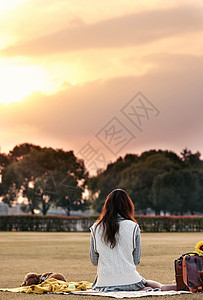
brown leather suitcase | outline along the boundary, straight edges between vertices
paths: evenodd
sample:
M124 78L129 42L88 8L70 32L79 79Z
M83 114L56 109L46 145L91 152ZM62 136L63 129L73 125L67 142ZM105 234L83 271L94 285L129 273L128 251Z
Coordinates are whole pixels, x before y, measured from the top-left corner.
M183 254L179 259L175 260L175 274L176 278L177 290L181 290L190 291L194 293L197 292L202 292L203 288L203 256L199 256L198 254L193 252Z

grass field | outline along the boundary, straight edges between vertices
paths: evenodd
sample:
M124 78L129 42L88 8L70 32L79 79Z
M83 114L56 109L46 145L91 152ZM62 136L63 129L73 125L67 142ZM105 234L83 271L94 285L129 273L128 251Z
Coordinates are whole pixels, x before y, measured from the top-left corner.
M54 271L63 273L66 277L68 281L79 281L84 280L93 282L96 272L96 267L90 264L89 255L90 233L47 233L25 232L0 232L0 288L7 288L18 287L21 283L26 273L31 272L41 273ZM174 260L184 253L193 250L196 243L203 239L203 233L144 233L142 236L142 256L141 263L137 268L141 275L147 279L157 280L163 283L171 283L175 279L174 272ZM20 294L5 292L0 292L0 299L6 300L11 299L33 300L42 299L58 300L67 298L70 300L79 300L79 298L85 300L95 300L108 299L94 296L58 295L46 295ZM181 300L195 299L203 299L203 294L195 294L191 295L165 296L160 297L161 300L169 299L169 298ZM151 299L151 297L146 297L142 299Z

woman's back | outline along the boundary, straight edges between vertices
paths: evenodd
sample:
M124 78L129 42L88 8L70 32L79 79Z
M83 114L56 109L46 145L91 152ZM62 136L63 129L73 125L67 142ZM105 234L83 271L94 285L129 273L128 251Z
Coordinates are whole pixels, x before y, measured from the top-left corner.
M118 232L116 235L116 245L112 248L109 243L105 243L103 236L103 228L101 224L97 225L96 223L92 226L91 231L93 232L94 240L94 247L99 256L98 267L98 277L96 286L107 286L120 285L133 284L143 279L136 270L136 266L132 254L136 247L135 242L137 237L140 233L138 224L137 224L131 220L127 220L118 216L119 222L118 220L119 228ZM140 248L136 250L140 252Z
M145 280L136 270L136 265L140 263L141 250L140 233L139 227L134 217L134 206L132 201L126 192L121 189L115 189L107 197L100 216L91 228L91 239L90 258L92 263L98 266L97 271L97 277L93 285L93 289L104 291L119 291L124 290L129 291L146 290L148 287L166 290L176 289L176 285L167 285L163 286L158 282L150 280Z

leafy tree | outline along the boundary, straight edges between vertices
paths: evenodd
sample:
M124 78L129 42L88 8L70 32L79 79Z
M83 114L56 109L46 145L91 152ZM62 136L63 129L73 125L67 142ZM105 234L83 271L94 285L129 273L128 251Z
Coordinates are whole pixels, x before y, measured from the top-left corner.
M145 214L147 208L151 208L155 209L151 191L154 179L158 175L164 172L172 169L179 168L179 165L176 164L167 157L166 157L164 153L159 151L159 152L150 151L150 155L146 155L144 160L143 157L138 163L133 165L128 168L123 172L122 177L121 186L128 191L130 196L133 200L135 204L136 211L142 210Z
M122 171L133 163L138 161L138 157L137 155L127 154L124 158L120 157L119 157L115 163L112 163L108 165L106 170L103 172L89 179L88 184L88 188L91 196L90 197L90 201L92 202L93 206L93 207L96 211L100 212L104 203L106 197L113 189L121 187L119 184L120 184Z
M7 167L9 163L9 159L7 155L2 153L0 153L0 196L4 195L5 193L4 187L2 183L2 173L3 169Z
M188 160L189 156L190 158L191 152L191 151L186 148L182 150L181 155L182 160L184 161Z
M39 151L41 150L41 147L39 146L27 143L22 143L24 144L17 145L10 151L8 156L11 160L11 161L15 160L17 161L21 159L27 154L28 154L33 150L35 149Z
M14 183L11 185L10 185L8 189L6 194L4 196L4 203L7 203L10 207L11 205L11 203L16 203L17 201L18 195L18 191L16 187L16 184Z
M34 214L35 210L35 209L39 209L40 199L41 194L40 191L40 187L39 180L37 177L36 179L32 178L33 179L32 181L28 181L28 179L26 178L21 186L21 190L23 195L26 199L26 200L23 204L23 206L27 204L31 213Z
M4 154L5 153L0 153L0 170L6 167L9 163L9 159L8 155Z
M198 190L198 200L196 204L196 211L202 213L203 213L203 167L202 169L198 169L197 171L197 169L193 170L194 174L197 176L198 180L199 187Z
M199 186L198 177L194 174L192 170L186 169L181 170L172 170L159 175L154 180L152 188L154 205L157 211L163 210L171 213L182 214L190 211L192 213L197 209L198 199L198 194Z
M27 153L27 147L23 148L23 152L26 148L26 154L18 156L23 153L17 151L15 155L19 158L14 160L8 167L4 169L2 186L3 184L4 192L8 190L11 184L15 183L19 193L21 191L26 199L32 213L34 213L34 209L41 207L43 214L46 214L51 205L57 202L60 196L57 190L53 194L53 182L49 180L54 177L57 187L65 180L69 185L77 187L79 186L83 190L88 177L88 173L85 168L83 161L75 157L73 151L66 152L60 149L55 150L51 148L44 148L32 147L31 151Z
M200 159L201 154L200 153L199 151L193 154L191 151L186 148L181 152L181 157L184 162L185 167L188 167L199 168L203 167L203 163Z
M64 184L60 184L59 187L59 196L60 194L57 204L57 206L62 207L65 211L67 215L70 215L70 210L76 211L78 210L82 210L82 211L86 210L89 206L89 202L86 200L82 199L82 189L78 187L69 186Z

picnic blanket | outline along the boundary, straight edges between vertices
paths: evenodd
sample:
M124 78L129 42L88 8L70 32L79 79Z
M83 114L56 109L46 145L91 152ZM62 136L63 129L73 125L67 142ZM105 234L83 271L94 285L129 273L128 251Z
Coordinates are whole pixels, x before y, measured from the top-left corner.
M5 288L0 288L0 291L5 291L19 293L32 293L37 294L50 293L54 293L58 294L63 293L68 293L72 291L86 291L86 290L91 288L92 287L92 283L86 281L74 282L66 282L58 280L52 278L46 280L40 284L36 285L26 286L15 288L9 288L3 289Z
M104 296L118 298L136 298L152 296L165 296L183 294L191 294L191 292L183 291L156 291L151 289L151 291L131 291L109 292L101 292L90 289L86 291L72 291L71 294L84 295L85 295Z
M190 293L192 292L178 291L156 291L151 289L151 291L138 291L132 292L134 291L108 292L104 292L96 291L91 289L92 283L86 281L74 282L66 282L58 280L52 278L46 280L40 284L36 285L26 286L15 288L0 288L0 291L4 291L18 293L26 293L41 294L45 293L58 294L68 294L85 295L89 295L104 296L118 298L138 298L146 296L158 296L173 295L185 293Z

